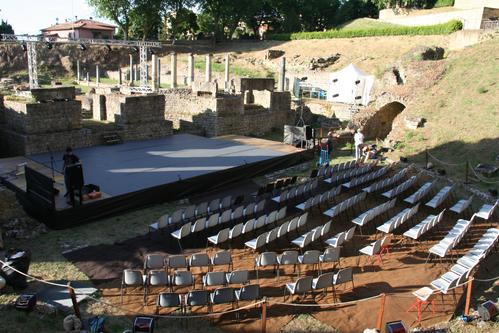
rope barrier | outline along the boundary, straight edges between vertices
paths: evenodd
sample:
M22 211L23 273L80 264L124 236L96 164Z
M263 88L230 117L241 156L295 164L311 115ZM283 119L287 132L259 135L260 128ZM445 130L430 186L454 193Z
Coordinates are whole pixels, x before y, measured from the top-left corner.
M338 306L342 306L370 300L382 297L382 294L378 294L378 295L362 299L352 301L335 303L310 304L304 304L290 303L271 301L267 301L267 303L272 304L289 306L302 307L321 307Z
M492 281L499 280L499 276L496 276L496 277L488 279L480 279L474 278L474 281L483 282L488 282Z
M470 163L469 166L469 167L478 180L479 181L488 184L499 184L499 180L497 181L491 181L483 179L481 176L479 176Z
M452 166L459 166L467 164L465 163L467 162L454 163L446 162L439 159L433 155L427 150L427 152L428 156L429 156L438 162L445 165Z

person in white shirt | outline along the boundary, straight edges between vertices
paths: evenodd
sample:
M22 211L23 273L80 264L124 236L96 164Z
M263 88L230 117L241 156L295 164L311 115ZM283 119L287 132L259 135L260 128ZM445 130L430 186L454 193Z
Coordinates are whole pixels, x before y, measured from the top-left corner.
M359 128L354 135L355 154L356 160L358 160L360 159L362 155L361 146L363 145L364 141L364 136L362 133L360 128Z

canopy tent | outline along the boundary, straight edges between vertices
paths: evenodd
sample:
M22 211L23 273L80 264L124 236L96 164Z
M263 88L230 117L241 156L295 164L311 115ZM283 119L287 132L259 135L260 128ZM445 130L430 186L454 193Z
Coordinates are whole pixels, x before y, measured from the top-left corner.
M370 100L370 93L374 84L375 77L365 73L350 63L348 66L336 72L331 73L328 85L328 101L350 104L354 104L367 105Z

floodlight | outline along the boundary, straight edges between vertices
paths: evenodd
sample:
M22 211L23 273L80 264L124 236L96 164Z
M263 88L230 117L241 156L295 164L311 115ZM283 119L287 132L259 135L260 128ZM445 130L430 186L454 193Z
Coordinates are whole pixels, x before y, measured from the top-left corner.
M86 48L85 44L81 43L80 44L80 49L83 51L87 50L86 49Z

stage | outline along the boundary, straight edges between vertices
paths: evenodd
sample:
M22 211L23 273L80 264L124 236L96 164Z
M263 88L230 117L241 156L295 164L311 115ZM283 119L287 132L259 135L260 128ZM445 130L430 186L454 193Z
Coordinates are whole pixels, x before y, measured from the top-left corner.
M55 209L47 216L48 206L42 209L26 196L26 181L22 175L13 176L16 166L24 162L46 176L52 177L51 158L53 156L55 186L61 193L65 193L62 172L62 160L63 152L48 153L0 160L0 171L3 176L3 182L17 193L26 209L45 220L50 227L63 228L115 214L125 210L156 203L181 199L191 195L216 189L224 185L299 163L311 157L306 151L277 142L240 136L227 136L216 138L208 138L187 134L180 134L160 139L128 142L116 145L74 149L74 153L79 157L83 165L85 184L97 184L103 193L103 198L84 202L82 206L72 207L68 205L61 194L55 196Z

